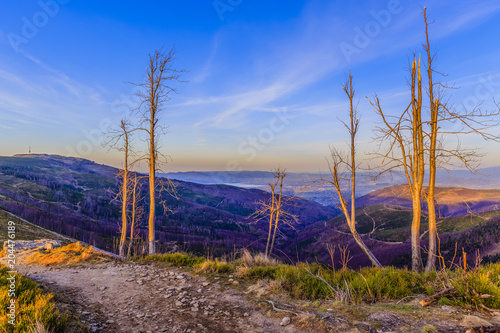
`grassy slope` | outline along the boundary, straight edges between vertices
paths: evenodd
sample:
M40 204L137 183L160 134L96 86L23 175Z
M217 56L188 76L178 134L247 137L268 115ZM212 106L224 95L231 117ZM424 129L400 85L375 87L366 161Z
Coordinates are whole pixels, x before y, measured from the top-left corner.
M37 226L35 226L7 213L3 210L0 209L0 251L3 247L3 242L8 239L8 234L6 226L9 221L14 221L16 228L16 240L26 240L47 239L51 239L60 240L64 244L68 244L69 240L65 238L61 237L57 237L55 234Z

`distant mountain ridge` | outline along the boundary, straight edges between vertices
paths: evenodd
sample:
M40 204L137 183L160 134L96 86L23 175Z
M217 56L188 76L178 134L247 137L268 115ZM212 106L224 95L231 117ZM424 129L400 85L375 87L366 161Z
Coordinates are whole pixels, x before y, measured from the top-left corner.
M273 172L261 171L189 171L187 172L174 172L168 173L169 178L180 180L204 184L228 184L243 187L251 187L268 190L268 183L273 180ZM438 171L436 185L440 187L460 187L472 189L500 189L500 166L482 169L480 174L473 174L466 170L456 170L448 172ZM334 206L335 202L332 198L336 196L333 190L327 186L322 186L318 184L304 188L314 180L322 178L328 178L330 174L310 173L298 173L288 172L285 180L285 184L291 193L300 189L298 196L315 201L326 206ZM371 180L371 174L364 172L358 172L357 192L358 196L362 196L377 190L396 185L406 184L407 182L404 176L398 174L388 175L381 178L376 181Z

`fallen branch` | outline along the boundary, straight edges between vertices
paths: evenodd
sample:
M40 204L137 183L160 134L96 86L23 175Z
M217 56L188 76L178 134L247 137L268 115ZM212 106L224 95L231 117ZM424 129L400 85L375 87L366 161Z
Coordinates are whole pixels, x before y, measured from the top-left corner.
M416 298L420 296L417 295L412 295L404 297L403 298L396 302L396 304L398 304L405 300L405 299L412 298Z
M452 287L445 289L440 292L426 298L421 301L420 302L421 306L424 307L429 305L435 301L443 297L453 293L457 292L456 288Z
M334 288L322 277L318 274L317 275L313 274L309 268L305 268L305 269L311 277L315 278L321 281L327 285L334 295L338 293L338 290ZM347 283L346 284L347 286Z
M273 301L269 300L265 300L272 305L273 309L273 310L281 312L285 312L290 313L297 315L298 315L298 313L291 311L283 309L280 309L275 306Z
M488 307L483 304L479 304L483 309L489 312L498 313L500 312L500 310L496 309L493 309Z

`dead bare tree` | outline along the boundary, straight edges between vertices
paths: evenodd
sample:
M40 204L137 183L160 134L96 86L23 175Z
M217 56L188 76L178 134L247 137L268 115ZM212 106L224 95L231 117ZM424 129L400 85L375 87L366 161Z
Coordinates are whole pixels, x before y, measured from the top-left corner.
M413 215L411 236L412 244L412 268L418 272L422 267L419 237L420 230L421 200L423 189L423 178L426 166L429 171L429 182L424 195L427 202L429 226L429 248L427 252L428 256L425 271L430 271L434 269L437 255L437 226L435 185L437 169L449 170L456 167L464 167L470 171L477 173L481 156L479 147L469 148L461 146L460 137L466 135L477 135L486 140L500 140L500 136L491 134L489 130L499 124L500 109L492 111L482 111L479 105L471 110L464 109L459 110L447 104L444 91L450 86L434 80L434 74L441 74L435 68L436 55L431 52L429 32L429 22L425 6L422 12L425 24L425 42L423 46L427 59L426 64L428 86L426 87L429 103L426 107L429 111L428 119L423 117L422 90L420 67L420 58L417 65L415 57L412 65L411 76L411 102L403 113L397 116L391 116L384 113L377 97L370 102L382 119L382 126L377 127L375 131L382 149L374 155L382 160L382 165L377 176L389 171L402 170L408 181L412 196ZM454 149L443 139L452 137L458 138ZM458 129L449 130L451 123L460 125Z
M141 223L140 222L144 213L143 207L138 205L142 198L140 194L141 192L141 186L140 180L143 178L137 176L137 173L134 173L134 177L131 181L131 190L132 194L131 203L130 228L130 235L127 254L128 259L131 255L131 251L135 236Z
M269 212L269 225L268 236L266 245L265 256L268 257L270 253L269 249L270 249L271 240L272 232L274 224L275 210L276 210L275 203L276 198L275 193L276 186L278 185L279 179L280 178L276 178L274 183L270 182L269 185L271 193L271 202L268 204L264 203L263 206L264 209Z
M382 161L375 179L388 172L398 171L402 170L407 180L412 199L411 247L412 251L412 269L417 272L422 270L422 265L420 243L420 225L422 209L421 200L424 177L424 137L422 115L422 104L423 98L420 59L418 60L414 57L411 67L411 75L409 84L411 92L411 101L400 116L391 116L385 113L377 96L374 101L369 100L376 112L382 119L382 125L375 128L376 138L380 143L379 150L373 154Z
M178 91L169 84L173 81L180 81L180 76L184 71L174 68L173 63L175 59L175 50L173 47L170 51L166 52L162 49L154 51L149 57L149 62L146 75L144 81L139 84L134 84L141 89L136 94L140 101L140 104L136 112L139 119L139 125L138 129L145 133L147 138L145 140L148 145L148 152L139 160L147 160L148 164L149 178L149 203L148 234L149 254L153 254L156 252L155 239L155 223L156 191L158 186L174 194L174 186L167 176L166 181L169 186L163 186L164 182L158 182L156 175L159 172L164 173L160 166L162 162L168 162L168 157L160 152L160 138L166 134L166 127L161 123L163 110L166 102L170 100L170 94Z
M345 154L341 151L333 147L330 148L331 152L331 159L328 163L331 175L331 179L321 179L322 182L326 182L330 184L334 187L337 194L341 209L346 219L347 224L355 241L371 262L373 266L382 267L382 265L363 241L356 230L356 208L355 204L356 186L356 171L358 167L356 163L356 148L355 141L359 126L360 121L354 101L355 90L353 84L353 78L351 72L343 85L343 90L349 99L349 115L350 123L343 122L350 135L349 153Z
M119 246L119 255L123 257L125 253L125 245L128 225L127 220L128 193L130 185L128 177L129 175L129 171L132 165L129 160L131 152L131 133L135 130L131 129L130 121L122 118L119 129L112 129L107 134L109 138L104 144L124 153L124 164L123 169L120 170L120 176L122 183L120 191L118 196L121 197L121 201L122 207L121 206L122 223L120 232L121 234Z
M437 255L437 231L435 189L437 169L460 166L466 168L472 172L477 173L480 159L482 155L478 148L469 149L462 147L458 138L456 148L451 148L439 139L439 135L460 136L471 134L478 135L486 140L499 140L499 136L493 135L487 131L498 124L499 110L483 112L478 105L471 110L457 110L447 105L444 96L444 91L448 86L440 82L435 82L433 76L435 72L434 65L437 56L431 52L429 33L429 22L426 8L424 7L422 13L425 24L425 41L423 48L427 57L427 65L429 108L430 119L426 122L425 135L429 141L427 149L429 168L429 180L427 190L425 194L428 209L429 241L428 256L425 271L428 272L434 269ZM450 123L457 123L463 126L457 130L448 130Z
M284 184L284 179L286 176L286 169L278 168L273 172L275 181L269 183L271 196L269 201L262 201L258 202L260 207L249 217L256 218L257 221L267 217L269 218L269 225L265 256L267 257L272 253L274 246L277 233L281 224L285 224L291 226L293 229L293 224L298 223L298 219L297 215L292 214L286 211L285 207L288 205L293 205L294 197L283 194Z

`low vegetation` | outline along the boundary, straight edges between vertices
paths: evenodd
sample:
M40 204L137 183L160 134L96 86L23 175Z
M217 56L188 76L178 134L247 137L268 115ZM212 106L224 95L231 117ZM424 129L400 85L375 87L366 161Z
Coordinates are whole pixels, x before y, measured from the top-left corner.
M381 268L365 268L358 270L352 270L344 267L337 270L318 264L299 263L292 265L284 264L274 259L268 259L262 254L253 255L247 251L243 251L241 257L233 261L219 260L210 260L181 253L147 256L142 261L164 262L170 265L191 267L197 273L230 273L243 280L266 280L275 291L283 291L296 298L305 300L328 299L348 304L371 303L383 301L399 301L403 299L423 299L450 288L451 292L435 300L441 304L454 305L479 310L500 309L500 263L474 267L456 265L436 272L418 273L405 269L399 269L391 267Z
M55 305L52 294L45 294L37 283L30 279L15 273L15 286L17 314L15 320L16 325L14 326L8 323L7 308L10 302L9 291L10 280L7 279L11 276L5 266L0 266L0 331L5 333L24 332L51 332L55 333L62 332L66 332L69 324L69 317L65 314L60 314Z

